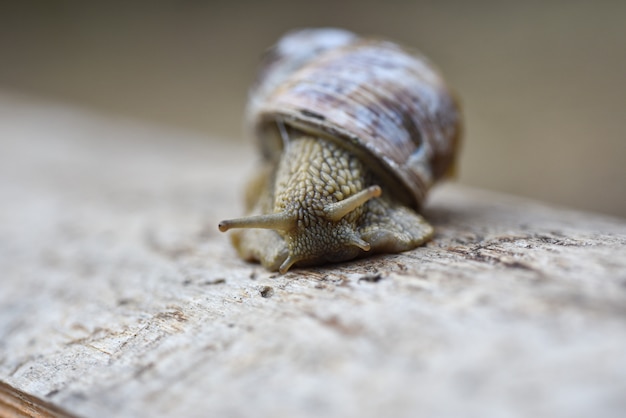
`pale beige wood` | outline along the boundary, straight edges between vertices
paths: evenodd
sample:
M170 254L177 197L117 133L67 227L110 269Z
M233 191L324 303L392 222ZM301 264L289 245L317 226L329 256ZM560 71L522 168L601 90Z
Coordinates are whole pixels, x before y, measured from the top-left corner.
M0 380L78 415L94 417L171 416L330 416L543 416L558 417L621 416L626 406L626 221L568 210L509 196L448 184L435 192L424 214L437 228L435 239L425 247L406 253L317 268L295 269L282 277L237 259L225 236L216 230L219 219L240 214L242 186L255 158L251 150L161 127L147 127L50 104L38 104L5 95L0 100Z

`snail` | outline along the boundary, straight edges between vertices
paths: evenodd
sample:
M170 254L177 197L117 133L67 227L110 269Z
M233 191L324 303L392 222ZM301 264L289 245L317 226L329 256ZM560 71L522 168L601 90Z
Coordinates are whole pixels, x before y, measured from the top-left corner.
M232 242L242 259L259 262L270 270L285 273L293 266L304 266L349 260L374 253L394 253L410 250L427 242L433 236L433 228L418 212L433 184L453 171L460 137L460 110L454 97L438 72L425 57L389 41L363 38L344 30L327 28L300 30L288 33L265 55L257 80L251 90L246 121L256 137L262 157L261 167L248 186L246 196L248 216L222 221L219 225L220 232L238 228L232 236Z

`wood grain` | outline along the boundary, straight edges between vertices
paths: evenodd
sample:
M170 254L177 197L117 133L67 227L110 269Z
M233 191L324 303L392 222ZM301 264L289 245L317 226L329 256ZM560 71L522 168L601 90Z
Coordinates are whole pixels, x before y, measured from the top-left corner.
M626 408L626 221L575 211L461 186L446 185L433 193L424 213L437 229L434 241L414 251L318 268L296 269L282 276L237 259L226 236L217 231L218 220L240 214L242 185L255 160L251 150L227 146L190 133L110 119L79 110L31 102L0 95L0 273L0 379L19 390L81 416L99 417L168 416L329 416L481 416L619 417Z
M40 399L18 390L0 381L0 417L9 418L72 418L72 415Z

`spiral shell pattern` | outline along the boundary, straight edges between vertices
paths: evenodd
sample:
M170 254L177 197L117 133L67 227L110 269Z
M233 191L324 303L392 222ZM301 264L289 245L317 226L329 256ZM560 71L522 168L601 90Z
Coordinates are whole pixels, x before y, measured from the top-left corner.
M285 138L280 129L282 125L310 134L328 137L361 156L382 178L391 179L393 193L410 197L410 203L416 207L421 206L430 187L454 167L460 136L460 112L456 101L439 73L425 57L391 42L360 38L346 31L335 29L309 29L288 34L269 52L251 94L248 109L248 120L265 158L274 162L279 158Z

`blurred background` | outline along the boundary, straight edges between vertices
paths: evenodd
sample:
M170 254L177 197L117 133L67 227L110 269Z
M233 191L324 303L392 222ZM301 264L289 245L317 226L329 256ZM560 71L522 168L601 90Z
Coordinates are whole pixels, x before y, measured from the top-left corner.
M388 37L422 50L441 68L464 105L466 132L459 177L460 183L536 198L581 209L626 217L626 1L379 1L228 1L126 2L36 1L0 2L0 93L21 94L68 103L123 117L171 125L206 134L208 146L220 146L218 140L244 143L241 121L248 86L254 76L256 62L263 51L287 30L307 26L338 26L361 33Z

